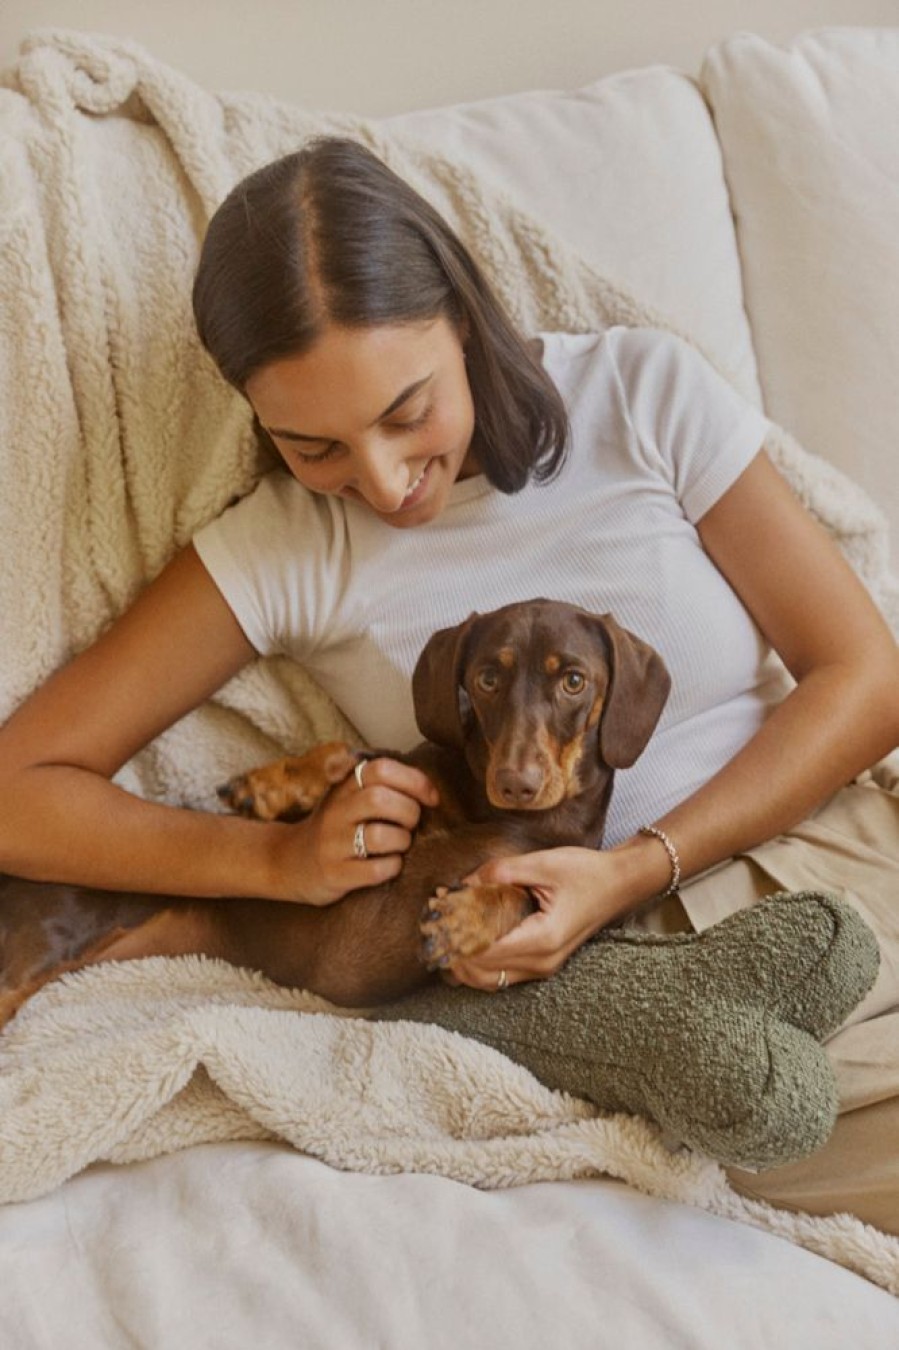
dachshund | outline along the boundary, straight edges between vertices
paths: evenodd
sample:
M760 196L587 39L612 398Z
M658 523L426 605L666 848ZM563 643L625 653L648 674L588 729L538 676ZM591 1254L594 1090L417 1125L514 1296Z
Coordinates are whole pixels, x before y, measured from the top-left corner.
M660 717L671 684L659 653L607 615L597 616L570 604L542 599L511 604L433 634L420 655L411 681L415 715L425 741L410 753L358 751L344 742L330 742L239 776L218 791L231 808L258 819L291 821L309 813L365 759L384 753L422 768L439 790L439 806L424 808L399 876L383 885L356 890L327 908L240 898L200 900L103 891L0 876L0 1024L48 980L91 963L155 955L202 954L256 969L280 984L305 988L343 1007L371 1006L409 993L457 958L475 954L512 929L536 906L524 887L459 883L486 860L566 844L600 847L616 769L630 767L644 749Z

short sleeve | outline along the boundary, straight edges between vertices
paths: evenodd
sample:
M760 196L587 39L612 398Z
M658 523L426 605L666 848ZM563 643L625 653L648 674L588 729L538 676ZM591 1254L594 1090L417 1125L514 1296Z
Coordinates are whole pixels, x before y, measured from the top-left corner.
M620 327L607 335L625 412L648 470L662 475L672 488L687 518L695 524L727 491L760 450L770 425L764 414L728 383L700 353L684 340L659 330Z
M299 659L311 652L335 602L334 523L327 501L314 497L281 470L261 478L255 490L198 532L191 543L254 649L263 656L285 653Z

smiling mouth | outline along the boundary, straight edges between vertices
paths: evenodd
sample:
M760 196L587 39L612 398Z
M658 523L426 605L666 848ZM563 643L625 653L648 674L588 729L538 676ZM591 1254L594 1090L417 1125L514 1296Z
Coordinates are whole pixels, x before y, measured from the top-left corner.
M429 459L416 479L411 483L404 496L403 501L404 506L410 503L411 501L422 486L433 461Z

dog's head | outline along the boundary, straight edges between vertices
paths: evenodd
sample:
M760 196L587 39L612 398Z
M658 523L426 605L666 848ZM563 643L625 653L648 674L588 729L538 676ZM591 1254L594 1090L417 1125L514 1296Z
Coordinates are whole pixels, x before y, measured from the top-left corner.
M658 721L670 689L670 678L659 653L607 615L598 616L563 602L536 600L513 604L487 614L473 614L460 625L437 632L425 646L414 672L412 686L417 722L426 739L464 752L474 773L482 776L489 801L498 808L543 811L581 793L599 772L631 766L644 749Z

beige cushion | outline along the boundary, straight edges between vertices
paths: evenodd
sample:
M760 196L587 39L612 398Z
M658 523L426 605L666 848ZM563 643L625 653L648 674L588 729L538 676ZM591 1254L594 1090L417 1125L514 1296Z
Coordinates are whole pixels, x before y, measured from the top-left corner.
M802 36L785 50L748 35L738 36L711 50L701 77L718 129L737 222L746 297L767 410L772 416L862 484L891 517L895 544L899 524L899 81L899 29L834 29Z
M603 273L648 302L703 346L748 396L759 398L754 356L742 302L740 269L718 145L707 108L693 81L666 68L657 67L612 76L579 90L567 92L528 92L465 105L399 115L383 123L394 133L418 139L483 175L574 247Z

